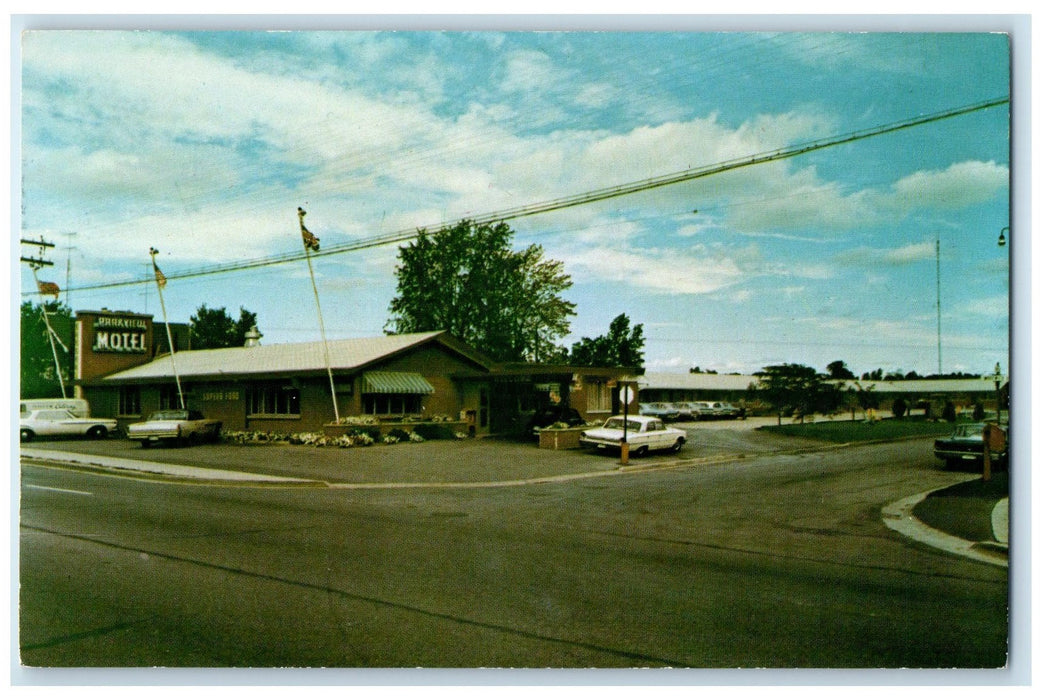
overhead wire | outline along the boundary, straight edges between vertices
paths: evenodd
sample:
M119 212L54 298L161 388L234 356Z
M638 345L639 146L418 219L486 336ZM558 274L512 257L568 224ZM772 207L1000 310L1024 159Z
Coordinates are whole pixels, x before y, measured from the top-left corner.
M435 230L467 220L479 225L538 215L668 186L733 170L787 159L824 149L992 108L1009 102L1009 97L1005 96L886 124L704 166L700 166L659 176L469 217L439 223L432 226L405 229L329 246L321 251L311 253L311 257L325 257L403 242L416 238L421 230ZM202 267L186 271L165 273L168 280L190 278L284 264L304 259L304 252L291 252ZM143 284L151 281L147 278L80 286L72 290L79 291L116 288Z

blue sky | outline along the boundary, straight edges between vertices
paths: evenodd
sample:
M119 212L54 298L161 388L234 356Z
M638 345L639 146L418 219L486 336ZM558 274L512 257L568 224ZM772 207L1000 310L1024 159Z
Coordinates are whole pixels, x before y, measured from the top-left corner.
M720 32L292 32L36 31L21 36L22 237L51 239L55 265L40 274L68 288L73 309L124 309L161 315L154 284L91 290L82 287L145 278L153 246L167 275L264 256L301 252L296 207L308 210L307 226L328 246L511 208L724 162L1010 95L1008 37L996 33ZM878 368L926 374L938 371L937 244L939 240L942 370L983 373L1008 364L1009 249L996 246L999 231L1010 223L1009 107L1003 106L638 194L511 221L517 248L536 242L570 274L575 285L564 295L578 306L566 344L603 333L620 312L645 326L647 370L687 372L693 366L725 372L751 372L771 364L791 361L818 368L840 359L858 374ZM163 294L171 321L185 321L201 305L256 311L266 344L318 339L318 324L306 264L301 262L170 282ZM396 245L315 259L326 329L330 338L380 335L395 293ZM21 292L33 292L32 276L22 268Z

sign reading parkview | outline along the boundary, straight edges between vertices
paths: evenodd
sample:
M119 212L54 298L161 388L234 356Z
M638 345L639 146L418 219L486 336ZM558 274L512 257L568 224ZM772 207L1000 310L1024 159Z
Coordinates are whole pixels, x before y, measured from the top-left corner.
M146 343L147 324L145 319L108 316L103 316L95 319L93 324L94 336L94 342L92 348L94 352L131 353L146 353Z

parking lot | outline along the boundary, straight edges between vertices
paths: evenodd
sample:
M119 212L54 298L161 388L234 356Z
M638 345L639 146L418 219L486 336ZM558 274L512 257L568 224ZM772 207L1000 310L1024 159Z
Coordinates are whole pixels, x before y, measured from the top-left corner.
M586 450L551 450L538 448L536 443L493 438L433 441L346 448L305 446L282 443L201 445L189 447L156 447L144 449L136 442L116 437L103 440L38 440L24 446L28 450L52 450L113 457L319 480L334 483L479 483L537 479L615 471L620 469L619 454ZM672 424L686 432L689 439L680 454L661 453L630 460L629 468L661 466L680 461L724 459L742 455L758 455L812 447L821 443L765 433L754 429L777 419L753 418L748 420L706 421Z

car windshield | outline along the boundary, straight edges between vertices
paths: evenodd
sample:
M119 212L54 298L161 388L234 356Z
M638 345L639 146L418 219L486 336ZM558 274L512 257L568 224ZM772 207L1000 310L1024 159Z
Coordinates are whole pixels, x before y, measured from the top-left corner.
M956 437L982 437L983 433L983 425L979 424L970 424L957 427L953 435Z
M631 420L625 421L621 418L611 418L606 421L603 428L622 430L625 426L630 431L640 431L640 422Z
M188 417L188 412L184 410L166 410L154 412L148 419L152 421L169 420L186 420Z

